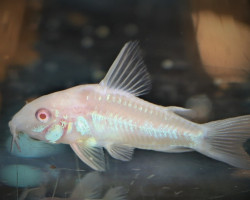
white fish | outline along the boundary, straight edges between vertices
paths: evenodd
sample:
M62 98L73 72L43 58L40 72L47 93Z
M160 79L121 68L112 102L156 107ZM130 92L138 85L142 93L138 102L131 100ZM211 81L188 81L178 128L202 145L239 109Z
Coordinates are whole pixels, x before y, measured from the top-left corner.
M250 168L250 160L248 155L243 148L243 144L250 136L250 115L243 116L201 124L194 123L188 119L192 115L192 111L188 109L177 107L165 107L147 102L137 97L148 92L151 87L150 77L142 60L137 42L129 42L124 46L105 77L99 84L92 84L82 85L43 96L25 105L13 118L9 123L10 129L13 136L13 141L17 142L18 133L24 133L35 139L42 140L52 143L62 143L69 144L82 161L94 169L101 171L105 170L105 161L103 149L104 147L112 157L124 161L129 161L132 157L134 148L145 149L166 152L183 152L195 150L207 156L227 163L234 166L242 168Z

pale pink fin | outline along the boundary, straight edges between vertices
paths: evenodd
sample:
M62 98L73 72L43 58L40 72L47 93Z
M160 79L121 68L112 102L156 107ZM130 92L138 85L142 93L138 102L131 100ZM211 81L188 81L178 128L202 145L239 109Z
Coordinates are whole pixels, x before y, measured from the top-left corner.
M125 91L136 96L142 95L148 93L151 88L151 82L149 74L144 64L140 51L139 47L138 42L127 42L124 46L115 60L104 78L100 83L102 86L114 89Z
M103 149L104 148L100 147L91 146L87 144L81 142L71 143L70 145L73 150L82 161L92 168L98 171L105 171L105 161Z
M108 145L106 148L109 153L113 158L124 161L130 161L132 159L133 153L134 148L133 147L129 147L124 145L115 144L110 144L112 145Z
M250 115L245 115L247 116L242 116L228 119L211 122L204 124L204 130L205 132L200 145L197 150L198 151L210 157L227 163L236 167L250 169L250 157L244 148L244 144L250 137Z

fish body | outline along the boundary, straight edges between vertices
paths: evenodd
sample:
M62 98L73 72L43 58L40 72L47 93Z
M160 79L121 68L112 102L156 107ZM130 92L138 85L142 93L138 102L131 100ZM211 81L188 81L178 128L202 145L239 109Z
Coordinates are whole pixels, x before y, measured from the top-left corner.
M125 145L130 147L155 150L160 151L170 151L178 147L192 147L203 131L200 125L185 119L179 116L174 113L174 107L167 108L162 106L158 106L143 100L124 92L120 92L110 89L106 89L99 85L94 85L82 86L74 88L80 91L80 100L85 107L75 108L73 104L69 110L73 111L74 109L76 112L71 112L71 119L65 123L70 123L70 120L74 125L73 133L78 133L78 139L86 140L86 139L96 143L100 146L108 147L109 145L116 144ZM70 134L64 133L65 136L61 138L58 142L63 143L70 143L75 141ZM83 122L87 122L85 126L82 126Z
M105 170L105 164L103 148L107 150L112 157L120 160L127 161L132 158L134 148L145 149L166 152L185 152L194 150L213 158L230 164L239 167L250 168L250 160L248 155L243 148L243 144L250 136L250 115L238 117L202 124L198 124L190 120L193 116L193 111L188 109L173 106L169 107L165 107L145 101L137 97L148 92L150 88L151 84L149 75L145 67L136 42L128 42L123 48L111 67L104 79L98 84L94 84L82 85L40 97L24 106L13 118L9 123L13 139L16 143L19 132L27 133L30 137L52 143L62 143L69 144L80 159L94 169L101 171Z

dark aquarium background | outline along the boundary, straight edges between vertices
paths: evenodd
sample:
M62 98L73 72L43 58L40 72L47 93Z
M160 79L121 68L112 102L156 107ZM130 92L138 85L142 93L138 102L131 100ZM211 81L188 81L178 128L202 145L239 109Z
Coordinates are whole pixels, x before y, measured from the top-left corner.
M11 136L8 124L11 118L26 102L43 95L82 84L95 83L100 82L125 43L129 41L139 41L145 62L152 79L153 88L149 94L140 97L148 101L165 106L178 106L192 108L197 112L196 122L201 123L241 115L250 114L250 23L250 0L231 1L227 0L156 0L7 0L0 0L0 170L0 199L18 199L22 200L45 199L102 199L161 200L184 199L196 200L205 199L209 200L250 199L250 170L238 169L195 152L175 154L140 150L136 149L132 161L124 162L111 158L105 151L109 169L102 173L95 172L79 160L68 145L53 145L33 140L26 136L20 136L21 153L16 147L10 152ZM244 147L250 154L250 141L246 141Z

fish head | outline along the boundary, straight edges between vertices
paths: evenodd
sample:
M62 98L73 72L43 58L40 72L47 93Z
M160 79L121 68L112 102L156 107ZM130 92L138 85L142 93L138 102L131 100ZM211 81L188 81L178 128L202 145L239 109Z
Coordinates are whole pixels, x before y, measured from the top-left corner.
M63 105L63 98L60 93L51 93L53 94L46 95L36 99L31 102L26 104L23 108L15 114L9 123L9 127L13 138L12 143L14 142L18 145L18 137L21 133L26 134L33 139L40 140L48 142L56 143L59 136L62 137L63 129L60 124L60 117L59 113L60 109ZM50 136L47 134L50 133Z

